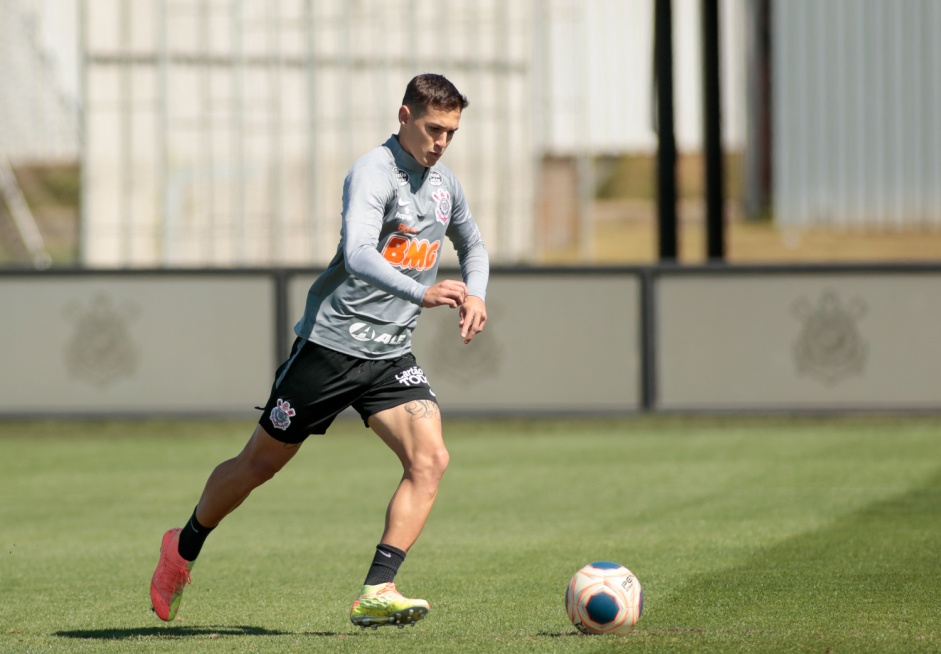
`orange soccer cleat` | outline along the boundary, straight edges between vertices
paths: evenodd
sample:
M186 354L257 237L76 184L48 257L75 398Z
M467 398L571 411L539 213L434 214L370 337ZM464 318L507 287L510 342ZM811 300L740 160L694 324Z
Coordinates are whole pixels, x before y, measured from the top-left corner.
M152 579L150 592L153 609L161 620L170 621L174 619L178 611L185 585L191 582L190 572L194 562L187 561L178 554L178 545L180 529L176 528L168 531L164 534L160 550L160 557Z

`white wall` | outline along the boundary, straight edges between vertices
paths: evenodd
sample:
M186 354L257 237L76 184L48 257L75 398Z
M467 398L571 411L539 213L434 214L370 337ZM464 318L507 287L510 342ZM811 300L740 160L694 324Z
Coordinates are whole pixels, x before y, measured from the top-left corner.
M937 410L941 405L941 352L937 326L941 320L941 274L937 271L846 271L835 267L829 272L746 271L741 274L664 276L659 280L657 294L657 355L658 408L669 410L779 411L848 409L870 411L906 409Z
M819 225L886 229L941 228L941 3L934 0L789 0L774 3L773 57L774 61L774 219L783 226L796 227Z
M941 266L897 266L893 268L716 268L703 266L612 270L494 270L487 298L488 328L466 347L459 338L455 311L442 308L424 311L414 336L414 352L431 380L446 413L501 413L522 415L632 413L642 410L648 398L653 411L879 411L941 409L941 354L937 325L941 323ZM136 274L0 273L0 303L13 308L0 323L0 340L16 346L0 349L0 416L162 414L258 416L252 407L266 400L276 367L287 354L288 330L299 317L314 271L289 271L282 297L275 273L227 271L204 273L145 271Z
M627 151L654 152L657 141L654 125L653 84L654 0L585 0L576 4L566 0L547 0L548 35L545 59L537 59L537 79L543 84L547 115L544 137L550 151L565 153L580 152L587 142L593 152L615 154ZM702 80L700 0L673 0L673 30L675 132L678 150L699 150L702 142ZM721 74L723 93L723 139L728 148L742 148L744 137L744 0L720 0Z

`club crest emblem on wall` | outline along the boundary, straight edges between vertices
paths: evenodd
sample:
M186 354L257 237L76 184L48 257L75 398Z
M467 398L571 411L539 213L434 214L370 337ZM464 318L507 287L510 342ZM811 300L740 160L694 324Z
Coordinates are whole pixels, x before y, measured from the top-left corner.
M115 307L108 295L96 295L86 307L76 302L66 306L64 313L68 317L74 319L74 329L65 349L65 364L72 376L103 388L109 386L122 378L132 377L137 368L139 357L139 348L133 341L130 323L139 313L135 304L127 303L120 307Z
M432 379L445 378L462 387L484 384L500 373L503 356L503 348L496 336L497 331L493 326L499 324L502 308L497 301L490 301L487 306L488 320L486 330L475 337L472 343L466 346L461 344L458 328L452 320L439 323L437 333L431 342L433 355L425 362L425 370L429 372Z
M798 371L803 374L815 377L830 385L834 384L848 376L863 373L869 347L861 337L858 324L867 311L866 303L855 297L844 306L836 292L825 291L816 305L806 298L799 300L794 304L793 313L804 325L794 347L794 356Z

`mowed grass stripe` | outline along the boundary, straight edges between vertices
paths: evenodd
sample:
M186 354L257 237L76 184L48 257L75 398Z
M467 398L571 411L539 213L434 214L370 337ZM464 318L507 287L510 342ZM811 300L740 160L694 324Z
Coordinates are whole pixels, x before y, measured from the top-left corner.
M870 505L841 518L833 524L762 549L733 568L718 573L697 575L664 599L674 620L673 632L688 632L688 640L699 640L698 651L744 651L759 644L762 651L890 652L939 651L941 638L937 619L939 586L935 572L941 568L941 474L935 475L918 488Z
M416 628L359 633L345 617L379 534L385 504L400 475L394 456L357 421L341 422L328 437L311 441L283 473L257 492L212 535L196 568L178 622L165 626L149 613L147 590L161 531L187 517L212 466L238 451L252 427L239 422L0 423L0 651L83 652L365 652L826 651L939 651L941 642L935 629L939 540L938 500L941 420L929 417L906 419L681 419L660 417L596 421L449 421L446 430L453 461L426 531L398 577L404 591L430 599L433 613ZM596 559L614 559L630 567L645 585L646 611L633 635L623 638L579 637L564 616L564 586L577 567Z

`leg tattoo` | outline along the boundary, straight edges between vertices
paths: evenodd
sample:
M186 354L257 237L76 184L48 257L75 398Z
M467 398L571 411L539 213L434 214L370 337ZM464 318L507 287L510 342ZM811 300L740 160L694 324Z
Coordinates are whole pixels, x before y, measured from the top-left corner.
M416 400L405 405L405 410L412 416L411 420L416 421L420 419L434 419L439 417L439 409L437 403L427 400Z

